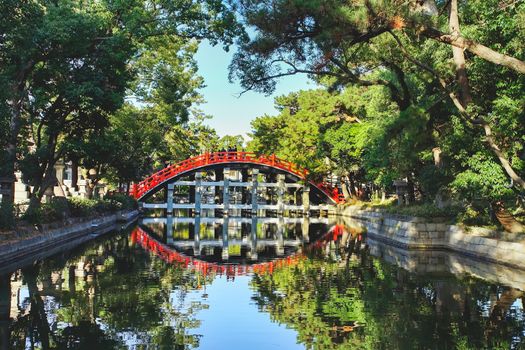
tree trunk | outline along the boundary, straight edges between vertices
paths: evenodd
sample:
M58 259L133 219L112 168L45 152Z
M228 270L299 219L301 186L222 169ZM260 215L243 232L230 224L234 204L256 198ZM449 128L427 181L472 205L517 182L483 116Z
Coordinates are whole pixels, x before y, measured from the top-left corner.
M51 186L55 186L56 180L54 165L55 161L48 161L47 166L41 179L37 181L32 191L27 211L31 213L32 212L36 211L39 207L47 189Z
M456 71L458 83L461 92L460 99L461 107L465 110L472 101L471 91L466 70L465 58L463 50L458 46L453 47L454 62L456 66ZM523 189L525 189L525 181L515 172L510 163L494 140L490 126L487 121L481 120L477 121L483 128L486 136L486 140L490 148L497 157L502 166L514 183ZM449 25L451 31L453 35L460 36L460 29L457 0L451 0L451 7ZM524 70L523 73L525 73L525 63L522 62L524 66Z
M34 266L23 270L24 279L27 283L31 307L29 313L30 318L38 333L38 337L42 345L42 349L50 349L50 337L51 333L44 304L37 285L37 278L40 271L40 265Z
M460 103L465 110L472 101L471 91L466 70L466 64L463 49L458 46L453 46L453 55L456 68L457 79L460 90ZM525 190L525 181L515 172L510 163L496 143L493 137L490 125L482 119L477 122L482 126L486 136L486 140L490 148L497 157L500 163L515 184ZM520 232L524 231L524 227L514 218L510 212L504 208L502 203L498 202L495 206L496 210L496 217L505 230L509 232ZM460 37L460 28L458 10L458 0L451 0L450 7L451 5L450 13L449 26L453 36Z
M507 232L516 233L520 233L525 232L525 226L518 222L514 217L504 206L502 202L497 202L494 204L495 214L496 218Z
M487 61L495 64L504 66L521 74L525 74L525 62L504 54L502 54L485 46L465 38L460 35L446 34L434 28L424 27L420 34L431 39L451 45L462 50L466 50L475 55Z
M3 197L3 202L14 204L14 197L16 177L15 175L18 144L18 138L22 125L21 115L27 78L36 63L30 60L24 64L16 75L14 82L10 89L12 94L11 99L8 103L10 112L9 131L6 147L7 160L3 171L4 175L12 179L11 189L9 195Z
M3 202L14 204L14 197L16 177L15 175L18 144L18 136L20 132L22 122L20 118L22 100L21 96L18 101L11 102L11 113L9 127L9 135L6 150L7 159L3 171L7 177L11 179L10 193L3 197Z
M345 200L347 200L351 198L351 193L348 188L348 176L347 178L346 176L341 178L341 186L342 190Z
M74 191L78 192L78 166L79 160L75 158L73 159L72 160L72 179L71 181L72 185L71 185L74 190Z
M464 107L465 107L472 102L471 90L466 70L466 62L463 49L456 46L452 47L454 61L456 68L456 77L460 90L460 98ZM449 28L452 36L461 37L458 9L458 0L452 0L450 3L450 7Z
M496 143L493 137L491 128L487 121L482 121L480 122L485 132L486 140L494 154L497 156L500 163L508 175L512 180L514 184L518 185L522 190L525 190L525 180L518 175L514 170L512 166L499 147Z
M442 156L441 158L442 151L440 147L436 147L432 149L432 151L434 160L434 164L437 168L441 168L442 166Z

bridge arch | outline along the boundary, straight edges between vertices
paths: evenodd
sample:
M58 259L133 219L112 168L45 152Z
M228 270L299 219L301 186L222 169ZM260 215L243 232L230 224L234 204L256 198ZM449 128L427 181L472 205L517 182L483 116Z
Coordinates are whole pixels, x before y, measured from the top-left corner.
M308 180L308 170L288 161L279 158L274 155L269 156L259 155L249 152L214 152L200 155L169 166L157 172L138 183L133 185L131 193L137 200L141 202L164 187L180 178L196 172L231 167L235 167L239 168L246 167L256 168L271 172L281 173L298 182L302 181L308 184L320 197L325 199L325 203L332 204L340 203L343 199L338 190L325 183L318 183Z

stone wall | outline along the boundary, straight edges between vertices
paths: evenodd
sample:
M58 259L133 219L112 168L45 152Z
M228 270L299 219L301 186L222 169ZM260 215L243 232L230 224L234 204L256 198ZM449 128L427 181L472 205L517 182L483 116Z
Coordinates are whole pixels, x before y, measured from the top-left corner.
M446 250L409 250L394 246L384 244L373 239L368 239L367 243L373 256L380 257L386 261L396 265L412 273L426 276L430 275L441 276L444 274L452 274L456 276L468 275L480 278L496 284L500 284L523 290L525 290L525 274L522 270L500 264L495 264L485 260L474 259L467 256Z
M138 215L138 211L124 211L100 217L74 222L62 224L58 227L50 225L42 228L42 232L27 238L7 243L0 244L0 272L12 263L18 263L27 258L31 262L35 260L52 254L60 250L65 244L73 241L78 244L96 237L99 235L115 229L118 223L127 223L133 221Z
M339 208L338 214L344 217L348 225L357 225L365 228L369 237L405 249L442 249L451 250L468 256L487 261L499 263L514 267L525 269L525 235L513 235L472 227L468 228L449 224L443 219L428 219L387 213L382 210L374 209L365 209L358 207Z

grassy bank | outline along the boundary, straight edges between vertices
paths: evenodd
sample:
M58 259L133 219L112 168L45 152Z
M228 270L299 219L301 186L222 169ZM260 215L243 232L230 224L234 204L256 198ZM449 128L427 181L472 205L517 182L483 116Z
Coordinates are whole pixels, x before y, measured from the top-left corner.
M351 201L345 204L347 206L355 206L363 208L381 210L391 214L395 214L433 219L434 218L441 218L451 224L456 224L466 226L472 226L481 227L493 230L504 230L488 207L482 210L465 205L457 204L453 204L442 208L438 207L433 203L417 203L401 206L397 205L397 201L392 199L385 201L372 201L368 202L360 201ZM517 220L523 223L525 220L525 213L519 209L511 212Z
M135 199L129 196L122 194L113 194L107 196L102 199L91 199L56 197L52 199L49 203L43 203L38 209L28 212L21 213L20 208L9 207L4 205L0 207L0 230L7 231L15 230L18 226L37 225L59 222L71 218L83 218L92 217L115 212L122 210L130 210L137 209L138 205Z

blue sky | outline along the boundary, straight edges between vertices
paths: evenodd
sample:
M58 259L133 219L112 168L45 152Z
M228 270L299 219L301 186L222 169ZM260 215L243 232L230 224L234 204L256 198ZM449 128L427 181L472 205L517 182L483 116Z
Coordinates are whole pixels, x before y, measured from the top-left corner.
M243 90L237 82L231 85L228 81L228 67L235 48L228 53L224 51L220 45L213 47L206 42L202 42L196 57L199 68L199 73L205 80L206 87L200 91L207 102L199 107L205 113L214 117L206 123L216 129L220 136L240 134L244 136L251 131L250 122L257 117L266 114L275 114L274 100L276 96L303 89L315 88L315 84L309 81L305 75L299 75L282 78L278 83L275 93L271 97L255 92L248 92L239 97L239 93Z

